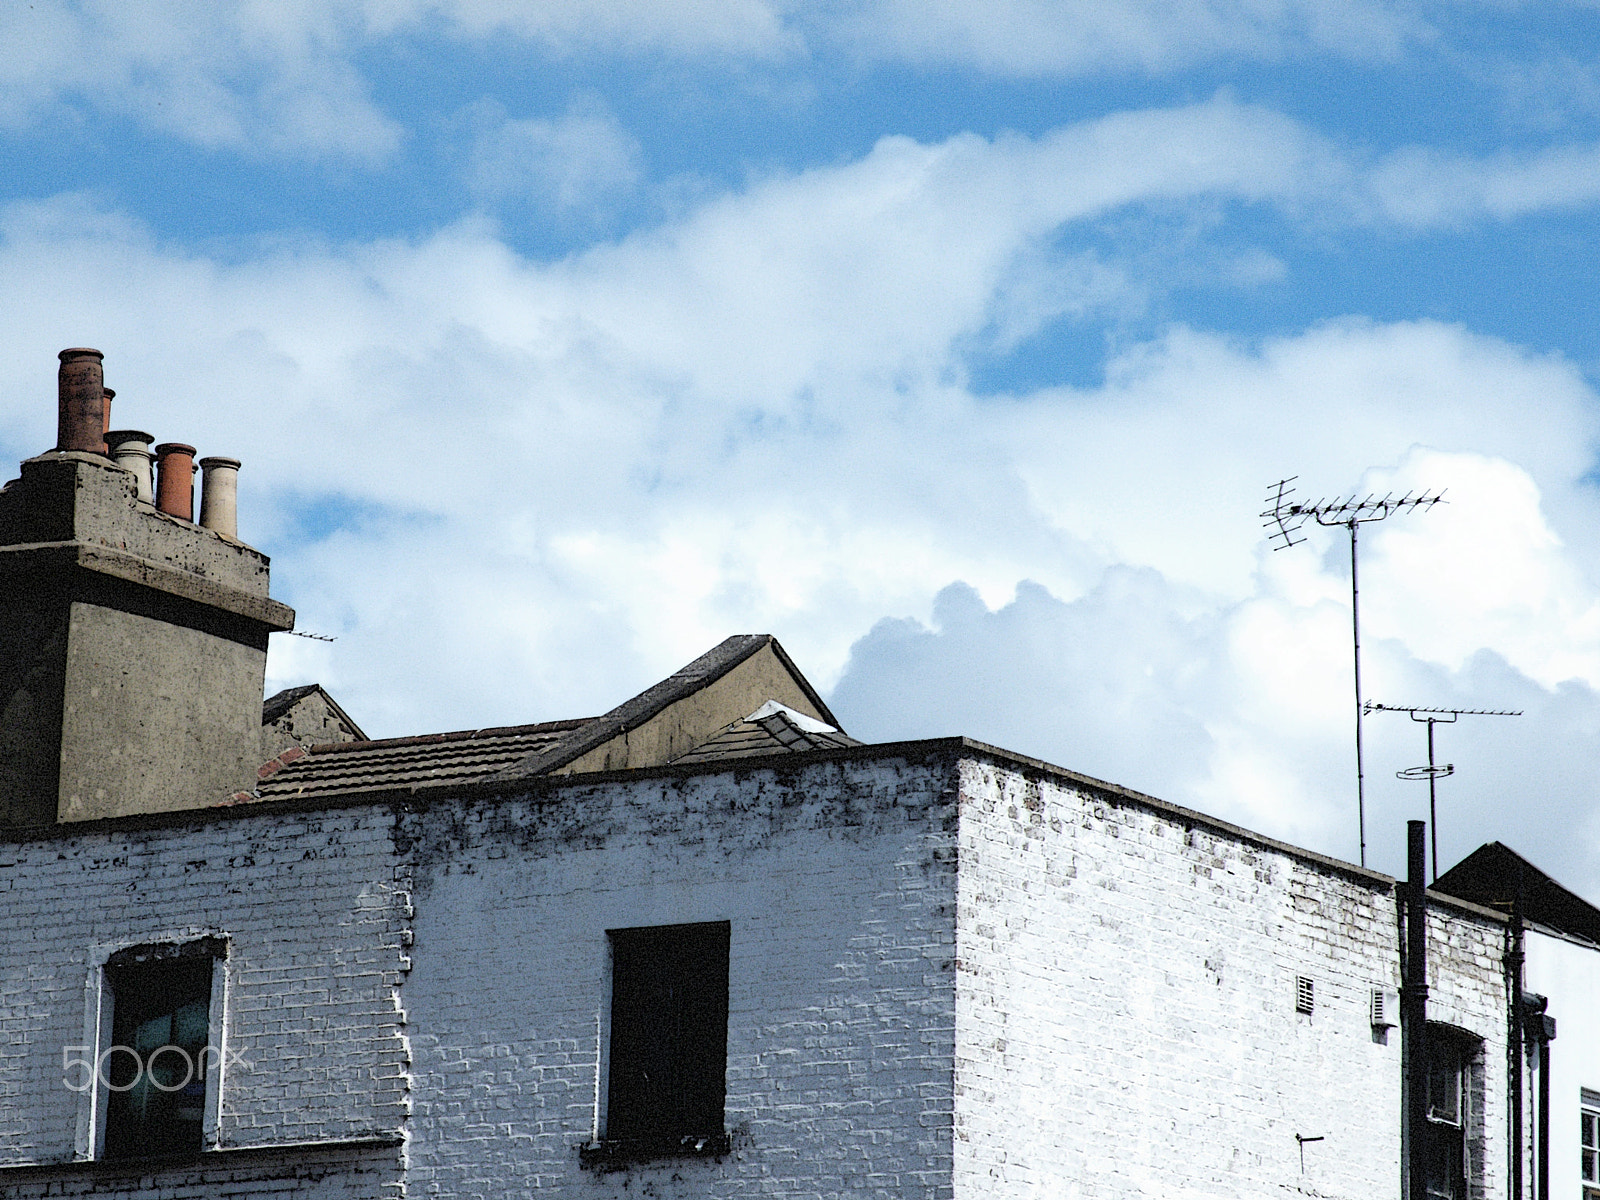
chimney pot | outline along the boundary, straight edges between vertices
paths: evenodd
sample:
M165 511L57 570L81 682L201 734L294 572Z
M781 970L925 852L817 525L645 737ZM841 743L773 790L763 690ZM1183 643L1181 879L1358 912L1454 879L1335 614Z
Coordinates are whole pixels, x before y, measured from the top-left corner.
M203 472L200 526L237 541L237 477L241 464L239 460L220 456L209 456L198 461Z
M196 470L194 460L196 448L182 443L161 443L154 448L157 472L156 495L155 503L158 511L188 521L193 521L193 477Z
M59 352L58 389L58 450L105 453L106 393L103 378L103 353L92 348L70 348Z
M153 504L152 471L153 453L151 449L153 435L143 431L131 430L107 431L106 440L110 456L116 464L131 471L135 477L137 499L146 504Z

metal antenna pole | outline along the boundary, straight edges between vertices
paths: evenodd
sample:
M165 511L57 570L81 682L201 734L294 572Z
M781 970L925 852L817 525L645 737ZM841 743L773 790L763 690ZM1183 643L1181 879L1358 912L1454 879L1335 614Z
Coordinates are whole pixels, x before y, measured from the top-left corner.
M1435 753L1434 726L1440 723L1453 723L1462 715L1501 716L1521 716L1523 711L1499 710L1465 710L1396 706L1370 702L1364 706L1367 711L1407 712L1413 721L1427 724L1428 766L1408 768L1395 773L1398 779L1413 780L1426 778L1430 785L1429 801L1433 868L1433 877L1436 881L1439 874L1438 861L1436 791L1436 780L1454 774L1454 764L1436 765Z
M1267 496L1268 508L1260 514L1269 530L1269 539L1278 539L1274 550L1285 549L1306 540L1299 532L1308 519L1326 527L1343 526L1349 530L1351 550L1353 657L1356 701L1356 750L1359 848L1361 865L1366 866L1364 804L1363 716L1365 709L1362 694L1359 625L1358 528L1360 524L1380 521L1398 512L1428 509L1443 501L1443 492L1408 492L1397 500L1390 492L1380 499L1370 494L1361 500L1354 494L1345 499L1323 500L1307 503L1292 501L1294 477L1287 477L1273 485Z
M1437 721L1431 716L1427 721L1428 765L1428 778L1430 790L1430 829L1433 875L1436 882L1439 874L1438 857L1436 794L1437 771L1435 763L1434 744L1434 728Z
M1358 795L1358 829L1361 866L1366 866L1364 802L1363 715L1363 703L1361 679L1361 656L1359 630L1359 597L1357 539L1358 522L1352 519L1348 524L1350 540L1352 583L1352 620L1354 675L1356 710L1355 730Z

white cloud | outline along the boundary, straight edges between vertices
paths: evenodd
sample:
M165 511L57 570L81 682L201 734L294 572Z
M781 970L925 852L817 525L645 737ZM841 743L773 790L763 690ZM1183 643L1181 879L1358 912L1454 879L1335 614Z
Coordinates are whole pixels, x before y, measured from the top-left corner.
M777 5L761 0L679 0L667 5L646 0L346 0L361 11L370 30L381 35L439 22L458 36L482 39L510 36L540 42L559 51L589 50L754 56L759 59L792 52L800 46L798 36L787 27Z
M483 114L489 123L476 134L467 165L467 181L475 197L491 204L529 200L565 213L601 208L632 189L640 178L640 147L597 99L576 101L560 118L509 119L497 105L490 105Z
M1428 40L1435 34L1413 5L1362 0L1097 0L1068 5L1042 0L938 0L877 0L873 3L834 8L832 36L843 37L863 55L974 67L1003 74L1038 75L1099 73L1131 69L1154 73L1221 57L1271 60L1315 52L1329 52L1364 59L1396 57L1411 43Z
M1600 145L1559 146L1532 153L1506 153L1478 159L1414 145L1390 154L1372 171L1371 191L1383 216L1401 225L1423 228L1460 225L1489 218L1505 220L1535 212L1592 205L1600 198Z
M1437 322L1334 322L1252 345L1181 327L1113 358L1103 386L983 399L965 389L962 351L987 329L1025 329L1038 314L1114 304L1142 284L1119 264L1055 263L1038 248L1064 226L1128 204L1203 196L1294 205L1345 187L1352 169L1284 117L1220 101L1175 112L1129 114L1032 139L885 140L860 161L764 181L707 203L677 223L547 265L519 258L484 223L466 222L416 242L285 246L231 264L161 246L81 197L10 209L0 225L0 289L30 298L0 330L0 438L21 457L50 443L55 348L87 344L103 348L120 420L243 459L241 529L275 554L275 588L332 647L295 648L273 674L314 665L357 718L379 735L577 715L607 708L731 632L772 629L824 686L838 678L857 640L885 616L931 622L938 636L894 624L860 644L840 696L841 717L873 736L967 730L1345 854L1344 557L1335 536L1278 556L1266 551L1256 515L1270 480L1297 471L1309 492L1421 480L1452 488L1452 507L1371 535L1372 694L1479 698L1547 712L1546 728L1581 730L1591 714L1593 670L1597 511L1590 485L1597 399L1573 365ZM1551 811L1575 822L1584 810L1573 774L1553 767ZM1411 801L1375 781L1376 821ZM1525 582L1456 598L1476 577Z
M380 160L400 144L400 128L371 103L367 85L348 56L348 15L335 5L204 2L200 0L155 0L130 6L110 0L35 0L0 8L0 121L16 126L36 119L47 110L85 103L198 145L261 153Z

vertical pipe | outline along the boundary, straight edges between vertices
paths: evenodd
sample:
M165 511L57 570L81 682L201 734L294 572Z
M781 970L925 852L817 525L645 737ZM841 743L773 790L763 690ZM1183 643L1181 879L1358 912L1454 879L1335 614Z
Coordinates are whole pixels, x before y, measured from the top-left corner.
M1425 822L1411 820L1408 824L1408 880L1406 884L1406 932L1405 981L1402 994L1403 1075L1404 1119L1403 1153L1406 1160L1407 1200L1424 1200L1426 1193L1426 1166L1428 1057L1426 1029L1427 1005L1425 858Z
M104 442L104 434L110 431L110 420L111 404L115 394L114 390L109 388L103 388L102 417L102 450L109 454L109 444Z
M148 432L133 430L119 430L106 433L108 450L113 461L135 474L136 499L147 504L153 504L152 470L151 466L153 455L150 447L153 437Z
M156 495L156 508L161 512L188 521L193 521L193 484L195 447L174 443L163 443L155 447L157 472Z
M1537 1200L1549 1200L1550 1082L1550 1053L1549 1036L1540 1038L1539 1065L1537 1152Z
M1522 999L1524 984L1524 965L1521 868L1519 863L1518 884L1512 900L1511 920L1508 928L1509 950L1507 958L1508 992L1508 1069L1510 1089L1510 1200L1524 1200L1523 1175L1525 1152L1523 1141L1523 1079L1524 1067L1522 1021Z
M1358 784L1358 813L1359 857L1360 865L1365 866L1364 773L1362 730L1363 723L1359 626L1359 604L1357 539L1358 521L1353 518L1348 522L1350 534L1352 582L1352 625L1354 656L1354 675L1356 710L1356 749Z
M1434 732L1435 722L1431 717L1427 722L1428 756L1430 794L1430 834L1432 854L1432 877L1436 882L1439 874L1438 865L1435 762L1434 743Z
M230 538L237 540L237 476L241 463L236 459L218 456L210 456L200 460L199 465L203 473L199 525Z
M60 366L58 372L58 451L104 452L105 414L105 392L101 351L88 348L70 348L59 352Z

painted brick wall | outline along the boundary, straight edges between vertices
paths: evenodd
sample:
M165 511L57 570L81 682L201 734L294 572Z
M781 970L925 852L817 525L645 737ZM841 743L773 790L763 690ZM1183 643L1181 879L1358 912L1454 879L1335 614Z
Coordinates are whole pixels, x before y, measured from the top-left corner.
M405 822L416 859L416 966L405 986L415 1057L409 1194L455 1196L790 1196L937 1200L949 1196L954 947L954 797L949 766L887 760L566 787L549 800L437 806L417 811ZM579 1166L578 1146L593 1137L604 1032L608 929L724 919L731 923L726 1117L735 1145L723 1161L685 1160L608 1172Z
M193 1165L155 1169L147 1165L122 1167L96 1162L58 1171L11 1171L0 1177L0 1197L4 1200L43 1200L47 1197L92 1197L121 1200L389 1200L403 1195L399 1147L339 1145L221 1153Z
M955 1184L958 1197L1250 1197L1306 1194L1362 1200L1399 1194L1401 1046L1398 1028L1376 1041L1368 1018L1369 989L1399 987L1398 926L1388 882L1247 840L1098 789L976 758L961 764ZM1432 1015L1485 1037L1489 1130L1503 1130L1503 1002L1499 924L1451 910L1431 914ZM1504 1189L1503 1137L1478 1138L1484 1185L1491 1196ZM1313 1014L1296 1013L1296 977L1314 981Z
M346 1138L401 1130L407 1108L406 1047L397 991L404 967L405 897L395 878L391 813L382 807L313 814L249 814L142 829L101 829L0 844L0 1048L0 1165L71 1161L77 1154L79 1095L63 1085L62 1047L84 1043L87 986L92 964L120 946L224 933L230 938L226 1042L231 1056L218 1124L222 1146L241 1146Z
M1399 1035L1376 1041L1366 1015L1370 987L1398 987L1395 902L1383 877L1331 865L1124 796L949 745L925 752L683 776L572 782L532 797L346 806L311 815L263 810L0 845L0 1165L72 1159L79 1099L61 1084L61 1046L82 1042L89 962L108 947L225 932L232 940L227 1043L248 1062L224 1087L222 1141L236 1147L407 1132L407 1196L895 1197L1394 1196L1398 1189ZM713 920L731 923L726 1157L604 1170L579 1165L578 1147L595 1136L607 1015L607 929ZM1430 918L1434 1016L1486 1038L1478 1138L1485 1195L1503 1193L1500 928L1494 921L1442 906ZM331 1166L312 1179L297 1166L277 1190L242 1176L183 1182L195 1194L337 1196L357 1186ZM188 1194L169 1182L118 1183L99 1166L66 1173L67 1193L149 1197ZM360 1162L364 1195L399 1189L399 1153ZM27 1171L0 1172L0 1197L39 1194ZM1295 1013L1295 978L1315 981L1314 1013Z

